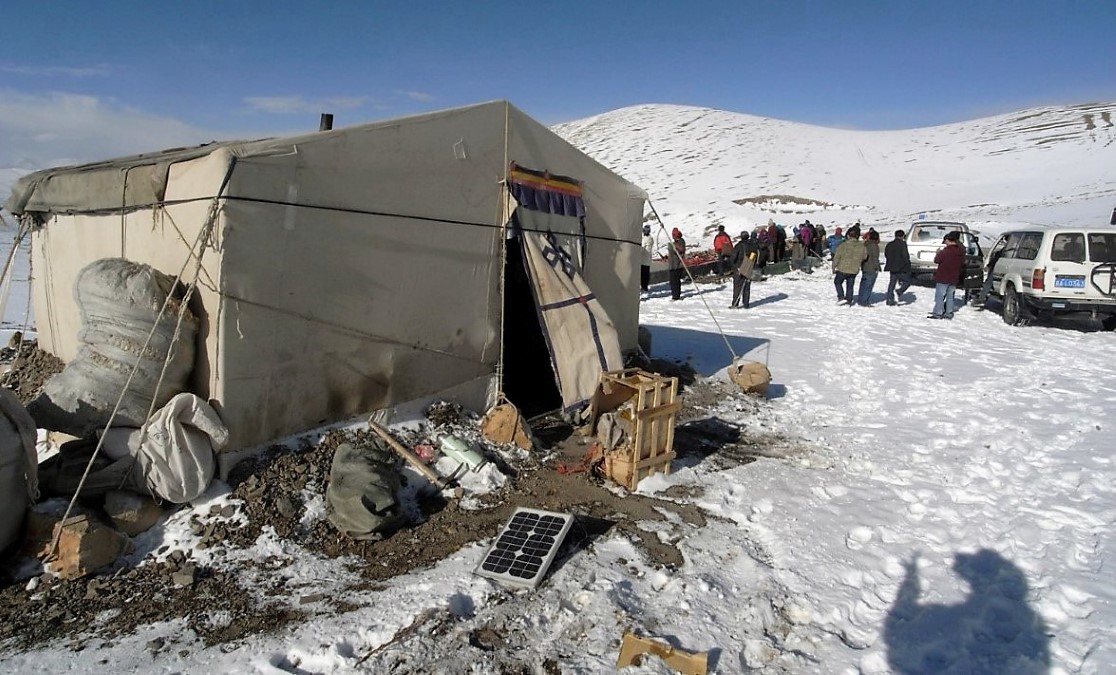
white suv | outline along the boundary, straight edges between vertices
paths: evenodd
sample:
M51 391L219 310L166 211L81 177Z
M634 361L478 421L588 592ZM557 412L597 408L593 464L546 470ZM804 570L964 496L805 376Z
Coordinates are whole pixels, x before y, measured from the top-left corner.
M1100 321L1106 330L1116 330L1116 229L1102 226L1081 228L1059 227L1036 227L1005 232L990 250L988 260L992 266L992 293L1002 298L1004 321L1013 326L1041 317L1060 315L1086 316Z
M961 236L961 244L966 250L967 256L981 255L975 234L965 223L948 221L917 221L909 227L906 239L911 261L913 276L917 279L931 275L936 271L937 265L934 261L936 254L944 245L943 237L952 232L959 232Z

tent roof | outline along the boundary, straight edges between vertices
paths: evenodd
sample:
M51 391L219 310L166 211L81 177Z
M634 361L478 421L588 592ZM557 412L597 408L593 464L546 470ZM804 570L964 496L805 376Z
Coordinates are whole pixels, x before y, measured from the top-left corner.
M117 212L149 207L164 200L171 165L205 156L225 147L235 156L244 157L279 152L297 145L322 140L330 135L416 123L440 117L452 116L466 110L488 106L502 112L507 108L516 109L505 101L492 101L463 107L339 128L326 132L318 131L296 136L248 141L240 140L213 142L191 147L182 147L80 165L51 168L24 175L15 185L5 207L11 213L18 215L29 212L52 213L78 213Z

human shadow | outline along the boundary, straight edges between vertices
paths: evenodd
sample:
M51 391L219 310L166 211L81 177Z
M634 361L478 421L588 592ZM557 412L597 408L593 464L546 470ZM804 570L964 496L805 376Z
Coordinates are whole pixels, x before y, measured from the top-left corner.
M750 307L752 308L767 304L770 304L787 299L789 296L785 293L780 292L768 296L750 303Z
M983 548L974 554L956 554L952 569L971 586L968 598L957 604L920 603L921 582L918 575L917 554L904 564L906 573L895 601L885 621L884 636L888 651L888 661L893 672L902 674L949 673L1027 674L1049 672L1049 636L1044 621L1027 605L1028 585L1024 574L1018 567L995 551Z

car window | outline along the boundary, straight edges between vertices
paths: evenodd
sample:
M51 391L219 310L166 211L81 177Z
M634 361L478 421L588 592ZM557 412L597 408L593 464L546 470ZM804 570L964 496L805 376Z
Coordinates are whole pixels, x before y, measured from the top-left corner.
M956 230L955 226L940 224L927 224L925 225L915 225L912 229L909 238L911 243L941 243L944 236L950 232Z
M1030 233L1024 233L1015 252L1014 258L1028 260L1034 260L1037 256L1041 245L1042 237L1042 233L1028 232Z
M1091 233L1088 235L1089 257L1090 261L1099 263L1110 262L1116 262L1116 233Z
M965 248L966 255L971 256L979 256L983 257L983 253L977 238L969 232L961 232L962 241Z
M999 238L993 245L989 252L989 258L1002 254L1006 247L1008 239L1009 238L1005 235Z
M1019 245L1025 233L1011 233L1008 237L1003 258L1015 258Z
M1051 261L1076 262L1084 262L1085 258L1085 239L1083 233L1060 233L1055 236L1052 243L1051 256Z

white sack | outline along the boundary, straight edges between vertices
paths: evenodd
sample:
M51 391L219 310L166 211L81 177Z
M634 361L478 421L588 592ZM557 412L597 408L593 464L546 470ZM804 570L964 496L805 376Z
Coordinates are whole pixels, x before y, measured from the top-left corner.
M40 427L83 437L105 428L119 399L119 409L113 421L114 426L142 426L154 398L156 407L164 406L176 393L186 390L194 367L197 318L185 307L181 325L178 320L179 299L175 298L160 318L159 313L168 296L179 294L174 278L147 265L118 258L104 258L89 264L78 273L74 286L74 295L82 322L77 355L63 370L45 383L41 394L28 404L28 410Z
M104 435L103 451L115 459L129 454L135 457L147 487L154 496L175 503L185 503L199 496L206 490L214 475L216 466L215 454L228 443L228 430L215 411L205 401L190 393L181 393L172 398L165 406L154 414L146 426L146 434L141 441L141 429L110 428Z

